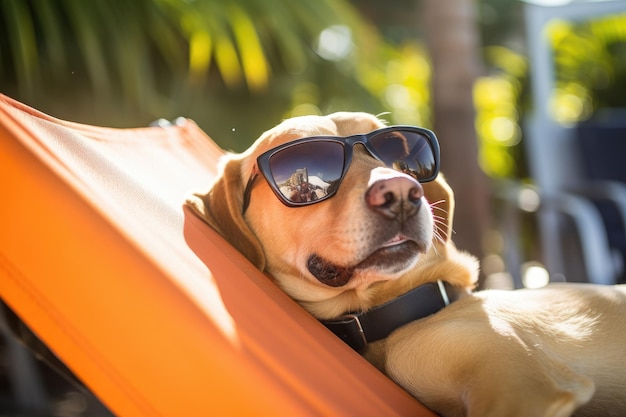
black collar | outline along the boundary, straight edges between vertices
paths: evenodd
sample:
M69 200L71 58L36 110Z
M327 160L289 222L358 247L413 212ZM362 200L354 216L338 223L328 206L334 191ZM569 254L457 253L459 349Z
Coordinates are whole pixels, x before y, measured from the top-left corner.
M346 314L337 319L331 320L322 320L321 322L336 335L355 350L359 352L364 350L367 344L385 338L393 331L399 327L412 321L426 317L439 311L451 303L461 298L462 294L467 293L464 289L456 288L443 280L422 285L386 303L365 312Z

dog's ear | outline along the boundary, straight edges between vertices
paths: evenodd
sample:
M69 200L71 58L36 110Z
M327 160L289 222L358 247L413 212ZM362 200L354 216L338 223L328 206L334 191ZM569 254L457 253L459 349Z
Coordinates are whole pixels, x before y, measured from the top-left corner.
M242 159L235 155L224 156L220 171L206 194L196 193L187 197L186 205L227 240L262 272L265 267L265 258L262 246L244 219L242 211L244 186L241 167Z
M443 174L439 173L438 177L433 181L422 184L426 198L431 205L436 225L438 237L444 241L441 243L447 243L451 241L451 237L453 224L454 208L454 195L451 188L444 178Z

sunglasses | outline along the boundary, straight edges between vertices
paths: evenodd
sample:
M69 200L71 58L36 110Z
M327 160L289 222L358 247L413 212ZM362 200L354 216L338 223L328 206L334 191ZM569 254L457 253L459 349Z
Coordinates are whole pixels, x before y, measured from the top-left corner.
M434 180L437 176L439 169L440 150L436 135L428 129L410 126L390 126L364 134L360 134L347 137L323 136L309 137L295 140L273 148L259 156L244 192L243 213L245 213L250 202L252 186L259 172L264 176L277 198L286 206L297 207L309 205L324 201L336 193L350 165L355 144L361 144L369 154L389 167L405 173L422 183Z

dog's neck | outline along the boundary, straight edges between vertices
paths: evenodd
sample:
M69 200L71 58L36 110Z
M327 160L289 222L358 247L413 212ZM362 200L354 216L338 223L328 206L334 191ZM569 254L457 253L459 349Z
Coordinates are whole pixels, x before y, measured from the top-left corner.
M436 313L451 303L468 294L466 289L454 287L448 283L440 280L435 282L426 283L386 303L364 312L346 314L336 319L320 321L330 330L356 351L361 352L366 348L369 343L386 338L392 331L407 323L423 318Z

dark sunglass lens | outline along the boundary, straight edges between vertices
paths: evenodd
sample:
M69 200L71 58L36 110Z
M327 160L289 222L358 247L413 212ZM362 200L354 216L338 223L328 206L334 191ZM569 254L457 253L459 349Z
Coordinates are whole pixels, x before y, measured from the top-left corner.
M301 143L282 149L270 157L270 168L273 179L280 194L288 201L295 204L312 202L327 197L336 187L335 183L341 178L344 162L344 149L341 143L320 140Z
M370 145L374 150L377 156L388 166L400 171L408 174L420 181L425 181L432 180L436 173L436 166L435 155L428 139L422 133L399 130L379 134L370 140Z

